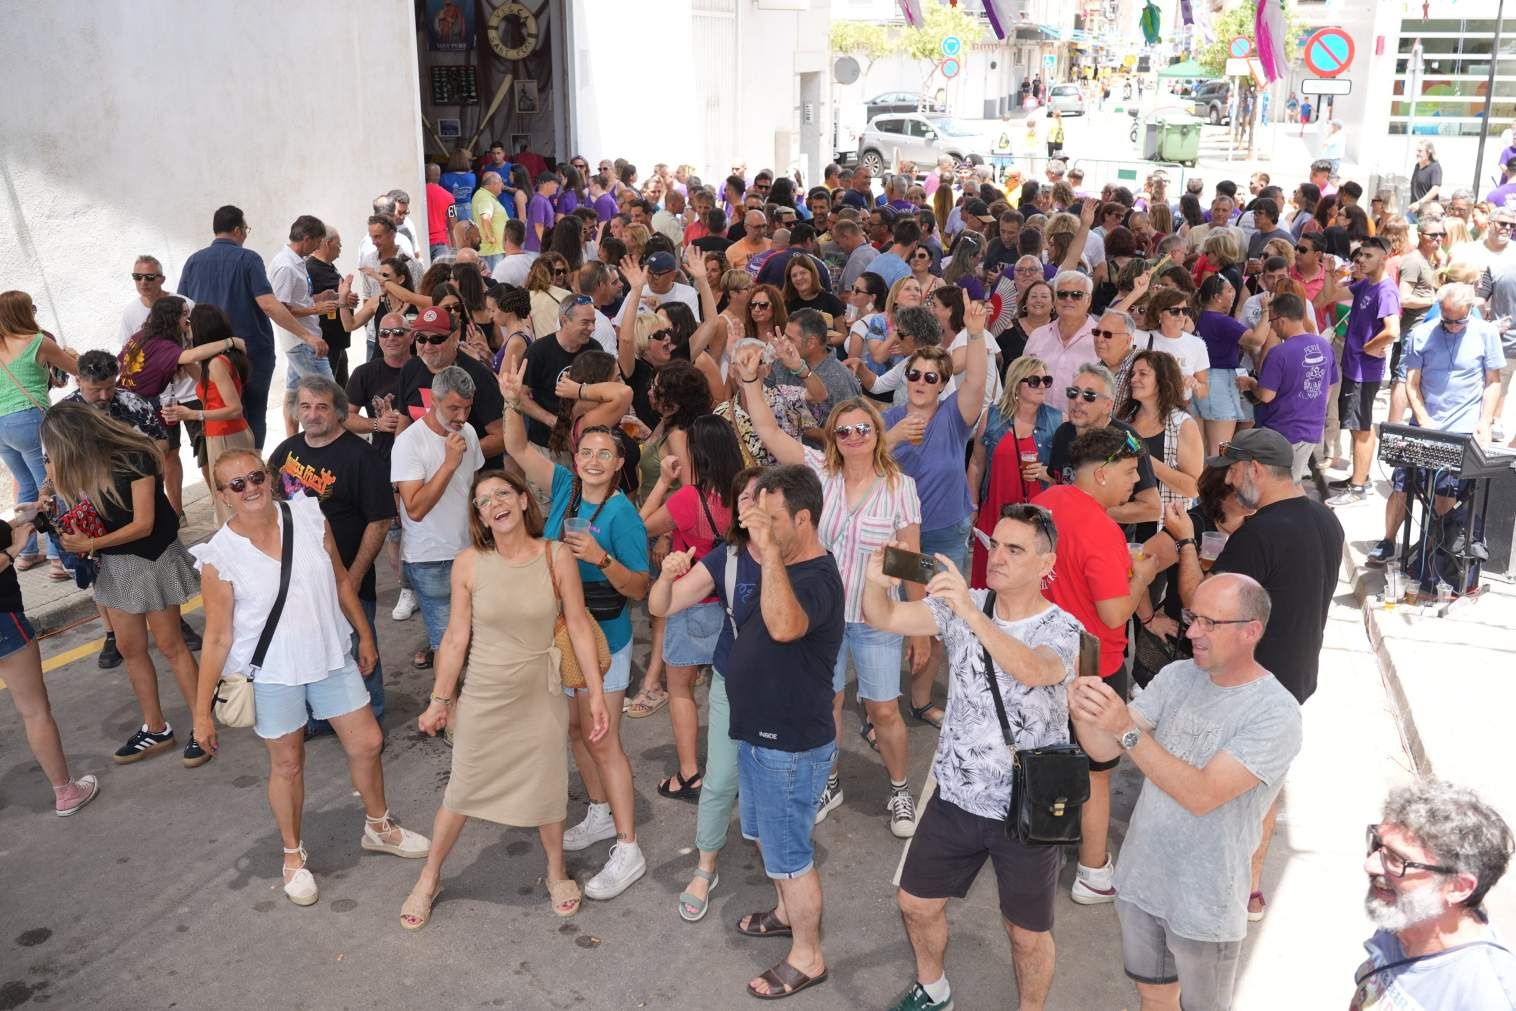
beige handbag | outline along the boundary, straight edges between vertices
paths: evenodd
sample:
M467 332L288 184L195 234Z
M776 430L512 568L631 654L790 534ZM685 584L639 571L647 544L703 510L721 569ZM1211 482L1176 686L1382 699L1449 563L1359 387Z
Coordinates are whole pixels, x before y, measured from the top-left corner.
M553 649L557 654L559 676L563 687L577 690L587 688L586 677L578 662L562 612L562 598L558 587L553 559L553 543L549 542L545 547L551 580L559 612L554 626ZM597 660L602 674L610 667L611 657L607 639L598 621L592 619L591 624L596 643Z
M249 674L223 674L216 687L214 705L214 715L218 722L227 727L245 728L254 726L256 716L253 683L253 679L263 663L287 597L292 568L293 526L292 516L287 502L280 501L279 505L284 523L281 552L281 565L279 589L252 657Z

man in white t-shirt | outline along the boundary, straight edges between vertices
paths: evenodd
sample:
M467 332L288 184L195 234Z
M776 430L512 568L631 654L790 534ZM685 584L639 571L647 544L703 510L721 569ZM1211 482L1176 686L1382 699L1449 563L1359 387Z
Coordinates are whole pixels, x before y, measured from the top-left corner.
M591 299L595 314L592 338L601 349L615 356L618 352L618 339L616 327L602 310L603 306L610 305L620 292L616 273L611 267L600 261L585 262L577 277L579 293Z
M502 223L502 248L504 252L499 260L491 269L491 279L496 282L509 284L521 287L525 285L526 279L532 265L538 257L539 253L526 251L522 248L526 238L526 225L517 219L508 219Z
M442 369L433 377L431 406L419 424L411 424L396 436L391 453L391 478L402 501L402 565L416 595L428 636L427 646L417 652L414 663L418 669L429 669L448 622L450 610L450 578L453 559L470 545L470 490L474 474L485 462L469 418L475 393L475 382L465 370L455 365Z
M286 357L286 386L283 409L287 439L300 430L295 410L297 385L304 375L319 375L332 380L333 375L317 317L332 307L336 291L322 291L320 303L313 299L305 258L317 250L326 236L325 226L319 219L309 215L300 215L291 226L289 242L270 262L269 281L276 297L302 327L298 332L276 327L277 344Z
M692 286L678 282L677 263L673 254L660 250L647 258L646 265L649 280L645 288L639 293L639 297L651 294L660 306L676 300L688 306L697 321L701 318L698 294Z

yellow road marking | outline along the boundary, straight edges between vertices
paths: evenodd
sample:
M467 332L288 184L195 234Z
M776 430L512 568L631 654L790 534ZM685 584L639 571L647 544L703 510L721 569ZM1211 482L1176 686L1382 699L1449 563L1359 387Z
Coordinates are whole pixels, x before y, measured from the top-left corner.
M43 672L47 673L70 664L90 654L98 652L105 638L101 637L48 658L43 662ZM186 613L199 609L203 602L201 595L197 595L181 607L181 613ZM4 690L5 686L4 680L0 680L0 690Z

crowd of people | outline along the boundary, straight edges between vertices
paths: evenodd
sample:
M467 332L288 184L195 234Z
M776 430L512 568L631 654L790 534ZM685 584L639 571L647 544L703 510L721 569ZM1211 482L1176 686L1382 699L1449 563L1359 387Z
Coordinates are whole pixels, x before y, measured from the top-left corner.
M1288 196L1265 176L1217 183L1208 209L1198 178L1171 204L1164 176L1092 193L1059 161L1007 191L986 166L903 167L884 182L829 166L818 184L741 166L712 186L686 168L512 158L498 144L480 161L428 165L424 224L401 189L377 197L351 273L336 229L303 213L269 264L246 245L251 225L235 205L214 210L211 244L188 258L172 291L156 256L138 256L119 334L77 356L40 329L29 294L0 293L0 443L24 501L4 533L0 667L63 816L98 796L98 778L68 771L14 571L37 567L92 588L107 632L99 666L125 665L143 722L114 755L124 765L175 748L190 769L215 757L223 674L249 673L290 901L309 906L320 894L301 835L305 741L335 733L366 813L361 847L426 862L399 915L408 931L426 926L466 819L539 829L552 912L615 898L647 874L623 723L668 711L675 753L656 794L695 805L696 863L676 913L690 923L707 915L734 811L776 888L773 906L740 919L740 934L789 938L788 955L747 985L754 997L785 997L828 979L814 833L868 769L843 769L840 748L853 722L889 781L880 827L909 842L897 898L917 968L896 1009L948 1009L946 906L992 861L1022 1009L1042 1008L1054 978L1053 908L1064 849L1006 832L1019 752L1082 747L1074 903L1116 905L1126 970L1147 1007L1229 1007L1246 926L1266 914L1261 872L1317 669L1344 538L1340 523L1303 483L1313 468L1347 471L1332 508L1365 498L1378 389L1388 381L1390 418L1495 440L1516 348L1516 209L1413 193L1413 221L1318 162ZM1466 790L1424 783L1395 794L1368 839L1369 913L1378 926L1355 1007L1388 993L1511 993L1512 963L1478 916L1512 849L1504 821ZM381 756L385 675L376 635L381 566L399 581L391 620L422 619L408 666L433 678L420 729L452 744L452 773L428 837L401 826L387 805ZM183 444L194 446L219 527L204 544L182 544ZM1111 773L1125 755L1146 778L1119 855L1110 846ZM938 732L929 790L909 785L907 717ZM191 726L175 731L160 698L148 634L175 676ZM263 449L278 360L284 361L283 442ZM602 866L580 889L563 856L610 842ZM570 825L570 753L590 804ZM179 613L197 592L205 601L203 637ZM1393 555L1394 499L1379 560Z

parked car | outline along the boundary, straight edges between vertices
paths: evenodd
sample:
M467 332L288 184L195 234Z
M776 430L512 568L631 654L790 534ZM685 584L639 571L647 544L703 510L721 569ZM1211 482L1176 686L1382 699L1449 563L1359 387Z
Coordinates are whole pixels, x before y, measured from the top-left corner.
M1213 125L1221 124L1229 121L1230 81L1207 81L1197 86L1189 99L1193 105L1193 113Z
M1054 84L1048 95L1047 104L1048 110L1055 110L1064 115L1086 115L1085 100L1083 93L1078 85L1070 83Z
M922 94L906 91L893 91L879 94L865 102L865 121L872 122L877 116L895 113L916 113L920 112L941 113L946 110L939 104L935 104Z
M940 157L947 156L958 162L968 161L972 155L982 157L991 149L993 141L978 127L949 117L914 114L884 115L872 120L859 137L858 151L859 162L874 175L881 175L898 152L899 159L915 161L919 165L931 165Z

